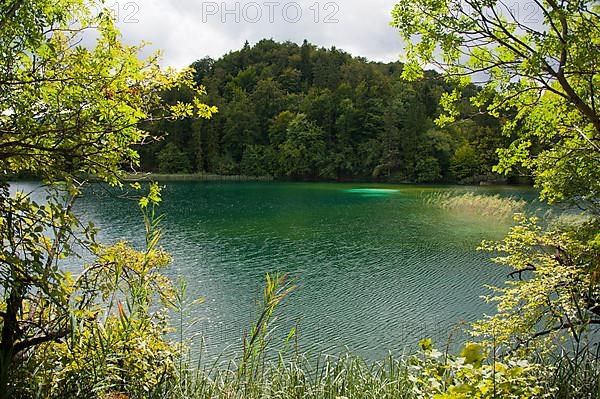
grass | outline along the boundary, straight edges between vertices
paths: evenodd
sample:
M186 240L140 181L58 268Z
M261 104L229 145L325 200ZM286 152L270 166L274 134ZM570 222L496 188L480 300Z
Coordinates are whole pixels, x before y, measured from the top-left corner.
M600 344L597 340L589 341L589 337L581 337L579 342L572 342L572 347L568 346L561 351L553 352L542 356L538 353L534 354L534 360L547 366L549 372L546 379L547 389L553 393L553 398L562 399L581 398L600 399ZM595 334L599 333L596 329Z
M429 376L425 371L426 363L415 363L416 357L389 355L380 362L369 362L360 357L347 353L337 356L322 355L313 357L308 354L299 353L297 343L290 345L290 338L296 338L294 329L276 356L270 358L271 331L276 318L272 316L279 303L295 289L294 281L286 275L267 276L260 304L261 312L244 339L243 352L225 363L220 358L206 367L201 356L193 363L191 354L181 357L174 377L165 381L150 392L111 393L101 399L126 399L149 398L174 399L270 399L421 399L415 380L427 383ZM574 359L563 353L557 353L555 358L541 357L533 360L542 366L543 373L538 385L542 391L538 397L565 399L575 397L600 399L599 353L588 352ZM434 364L434 370L451 373L444 360ZM448 374L445 382L452 384L456 376ZM488 391L484 398L501 397L490 396ZM487 202L483 200L475 200L478 204ZM472 385L473 390L480 386ZM491 200L494 205L497 198Z
M388 355L382 362L367 362L363 358L350 354L338 356L311 356L307 354L295 354L286 359L281 353L277 360L262 362L252 365L253 372L248 374L239 373L241 362L231 360L222 367L216 362L208 367L201 367L200 360L196 366L184 361L184 367L178 370L178 380L166 383L150 395L128 393L131 395L113 394L102 399L131 399L148 397L166 399L264 399L268 398L291 399L422 399L414 390L413 380L415 371L411 366L410 357ZM543 380L537 381L543 390L537 397L561 399L581 398L600 399L600 369L597 356L582 357L576 366L565 354L556 354L555 358L535 359L544 369Z
M217 399L244 398L250 399L257 398L329 398L333 399L348 398L412 398L411 385L408 379L408 368L403 361L389 356L384 361L371 364L356 356L348 354L339 357L323 356L312 359L307 355L297 355L286 361L282 355L277 361L260 363L251 375L239 374L239 365L232 361L224 368L212 368L208 369L188 368L181 370L179 381L158 396L165 398L213 398Z
M187 355L178 350L169 355L176 369L166 377L158 379L140 374L135 375L157 382L150 384L140 384L130 379L108 386L101 379L90 391L86 388L76 395L54 395L55 398L86 397L90 399L256 399L419 399L425 396L415 391L421 385L430 383L432 372L445 374L444 381L450 385L462 380L457 373L465 371L469 364L458 371L448 367L450 356L439 353L436 363L418 363L417 357L389 355L380 362L372 362L348 353L337 356L302 354L299 350L295 334L295 329L290 333L279 351L274 352L269 345L272 341L272 329L276 320L274 312L278 305L295 288L294 280L285 275L267 276L259 307L260 311L247 336L243 336L243 351L230 359L218 359L207 365L201 355L195 359L188 350ZM518 396L528 399L536 397L600 399L600 368L598 347L591 345L585 353L577 349L577 357L557 352L555 358L542 357L534 359L541 367L540 380L535 383L544 391L538 396ZM197 301L185 301L185 284L175 306L181 315ZM75 387L85 386L85 376L75 373L72 377ZM181 334L177 347L189 347ZM479 389L481 380L473 380L471 389ZM503 396L490 396L489 392L481 398L495 399ZM28 392L36 392L36 386L31 386ZM472 396L443 396L448 397L476 397ZM180 318L181 332L184 318ZM466 388L456 384L455 389ZM26 397L44 397L39 394ZM31 383L23 379L23 385ZM55 381L60 385L65 381Z
M510 197L503 197L499 195L480 195L472 193L468 193L459 195L445 192L440 192L429 195L425 200L426 204L446 210L472 215L502 218L512 217L515 213L519 213L523 211L526 205L526 201Z

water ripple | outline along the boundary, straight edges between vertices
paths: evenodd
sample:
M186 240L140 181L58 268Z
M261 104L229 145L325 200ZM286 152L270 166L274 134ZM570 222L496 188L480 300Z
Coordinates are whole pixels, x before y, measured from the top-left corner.
M487 293L484 284L499 284L504 278L503 271L491 265L486 255L473 250L482 238L498 239L509 227L486 220L464 220L423 204L423 192L431 192L432 188L405 186L354 186L338 184L209 183L169 183L164 193L163 245L174 257L173 267L167 270L171 277L184 276L189 282L188 295L205 297L207 302L194 308L191 318L199 320L191 334L199 333L204 336L209 354L216 355L224 351L239 352L243 335L256 315L256 303L261 294L262 280L266 272L289 272L300 287L283 303L274 342L281 342L293 326L299 323L299 343L302 350L335 354L345 347L368 358L378 359L389 351L400 352L425 337L431 337L443 344L448 339L448 332L462 320L473 321L492 309L478 298ZM142 245L142 223L132 204L105 197L82 200L79 210L103 227L102 238L110 242L122 239ZM515 195L515 191L508 191L506 195Z

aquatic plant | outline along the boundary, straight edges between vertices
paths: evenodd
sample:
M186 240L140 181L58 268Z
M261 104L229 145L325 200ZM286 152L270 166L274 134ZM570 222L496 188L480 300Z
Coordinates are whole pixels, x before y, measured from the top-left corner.
M513 216L516 213L522 212L528 202L512 197L504 197L500 195L482 195L471 193L467 193L459 195L447 192L438 192L429 195L424 199L427 205L454 212L458 212L471 215L486 216L500 218L505 218Z

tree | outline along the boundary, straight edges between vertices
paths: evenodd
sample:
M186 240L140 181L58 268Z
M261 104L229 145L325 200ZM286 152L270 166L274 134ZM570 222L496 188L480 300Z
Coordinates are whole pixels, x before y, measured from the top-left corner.
M301 73L301 78L306 87L311 86L313 78L312 61L311 59L312 55L311 53L314 51L313 46L310 45L306 39L305 39L301 47L300 54L300 60L298 68Z
M296 115L289 111L283 111L273 119L269 129L269 142L275 146L281 145L285 141L287 129L289 125L294 119Z
M583 354L586 348L586 334L591 327L600 324L600 286L598 278L598 261L600 257L600 224L597 219L582 223L576 227L562 228L556 226L544 231L537 218L528 218L521 215L517 217L518 223L500 243L484 242L481 249L504 255L493 259L498 263L511 267L513 279L505 287L495 288L496 295L488 298L489 302L498 303L498 313L476 324L476 333L488 337L493 333L493 338L500 343L513 343L519 348L526 348L535 340L543 340L544 346L551 347L557 337L566 332Z
M266 176L271 176L275 173L277 155L271 146L250 145L245 147L243 157L240 163L240 171L242 175L263 177Z
M135 168L140 160L133 146L150 141L152 137L140 128L141 121L196 116L208 118L217 110L198 100L205 90L194 85L191 69L178 73L160 70L156 55L146 60L138 59L140 48L123 45L108 10L93 16L89 6L101 6L100 2L82 2L78 0L15 0L2 3L0 10L0 164L5 177L23 172L47 183L48 199L47 204L37 204L25 193L10 195L6 181L0 184L0 238L2 245L0 256L0 398L9 397L17 387L11 378L28 359L35 355L37 348L74 336L76 326L102 322L98 313L87 312L93 307L101 289L86 278L86 271L77 279L59 267L59 260L74 253L74 243L100 256L106 253L95 240L95 229L92 224L84 226L73 212L73 204L90 175L112 185L120 185L121 167ZM187 85L194 93L189 103L178 101L170 105L161 102L160 92ZM150 235L148 251L139 258L148 260L156 255L154 236ZM88 47L81 45L88 32L94 30L95 44ZM142 202L143 207L158 200L157 192ZM163 264L162 259L151 262Z
M453 127L438 128L439 133L432 142L427 134L432 121L441 113L439 99L443 92L452 90L456 85L444 82L436 72L428 71L422 81L401 83L397 78L401 70L401 63L374 63L336 49L317 48L309 43L300 46L291 42L279 43L269 40L261 40L256 44L227 54L218 60L202 59L191 65L198 70L195 75L211 91L205 100L218 106L223 111L210 121L184 119L176 122L155 123L147 129L155 134L168 133L163 141L139 149L143 170L156 172L158 163L156 156L167 143L173 143L185 152L195 169L213 173L237 174L246 170L256 172L273 170L272 157L255 155L277 153L280 145L285 141L288 124L300 112L325 132L323 137L328 156L322 166L329 178L364 178L416 180L416 162L429 157L437 158L440 171L428 176L442 176L438 180L452 181L449 158L455 149L468 140L477 151L480 169L491 169L490 159L496 159L494 143L502 141L498 127L479 115L468 99L478 92L474 85L461 89L463 98L460 105L461 129ZM163 94L163 99L173 105L176 100L189 101L189 94L184 90L172 90Z
M415 88L403 82L399 82L395 87L397 91L388 106L386 125L384 132L384 153L381 162L376 171L388 169L396 171L399 176L406 180L414 180L416 176L415 169L418 159L422 154L417 154L417 149L428 127L428 123L423 104L420 102Z
M173 173L190 173L191 169L190 161L184 152L173 143L167 143L165 147L161 151L158 156L159 166L159 171L162 173L172 174Z
M431 156L425 156L420 158L416 161L415 168L415 181L420 183L421 182L434 182L438 181L441 177L441 168L438 161L435 157Z
M504 124L505 133L518 132L518 137L508 149L500 152L501 159L496 171L509 172L516 164L523 164L532 171L537 185L542 189L542 197L552 201L575 201L587 207L597 207L600 181L594 177L600 162L600 100L597 94L597 88L600 82L600 25L598 17L599 7L595 1L581 0L558 2L551 0L534 2L536 19L522 18L502 1L483 2L451 0L447 2L421 0L417 2L403 2L396 5L393 12L393 25L398 28L407 45L408 63L402 74L409 79L421 75L419 65L436 64L446 72L447 78L466 84L473 75L488 75L484 87L473 99L473 104L496 116L516 109L516 117ZM457 111L450 105L460 97L456 91L445 95L443 100L448 113L439 121L452 120ZM534 137L547 147L534 159L530 150ZM418 36L420 40L410 41Z
M210 74L214 66L215 61L208 56L194 62L191 66L194 70L194 78L197 84L200 85L205 77Z
M258 118L255 112L254 104L252 102L246 91L236 87L231 100L227 107L223 111L223 117L225 120L223 128L223 138L226 155L232 158L236 163L240 161L243 154L244 146L253 143L260 137L261 133Z
M264 142L259 144L266 144L268 138L267 134L270 122L276 116L282 111L285 104L284 97L284 93L277 82L271 78L267 78L258 82L255 89L250 98L254 106L254 112L258 120L258 128L263 135L258 140L264 140Z
M479 165L476 153L472 146L467 142L457 149L452 158L450 167L453 174L457 179L461 180L469 177L479 172Z
M480 330L496 343L522 344L541 337L569 336L576 345L574 357L583 353L583 337L591 325L599 323L600 283L597 276L600 268L598 221L600 198L600 181L597 177L600 166L600 98L597 91L600 86L600 9L597 2L585 0L557 2L553 0L535 1L529 5L537 8L537 20L523 19L503 2L493 0L488 2L451 0L444 2L421 0L397 3L393 12L393 23L406 41L408 63L402 74L408 79L422 75L420 65L435 64L445 71L446 78L465 87L472 76L487 77L471 103L493 116L515 115L512 119L504 121L503 131L516 138L507 149L498 149L499 162L495 169L506 174L519 164L531 171L536 185L541 188L541 197L552 203L563 202L579 205L587 215L580 223L564 226L551 226L545 231L533 220L523 219L502 242L483 246L503 254L496 260L515 269L511 276L519 280L510 282L507 289L500 289L494 300L499 302L498 315L480 325ZM441 102L446 112L437 120L441 125L457 118L456 102L460 99L459 90L443 95ZM532 153L534 141L542 145L537 154Z
M279 164L283 175L295 178L306 177L312 178L326 175L321 168L325 155L324 132L303 114L298 114L289 125L287 129L287 133L285 142L279 146Z

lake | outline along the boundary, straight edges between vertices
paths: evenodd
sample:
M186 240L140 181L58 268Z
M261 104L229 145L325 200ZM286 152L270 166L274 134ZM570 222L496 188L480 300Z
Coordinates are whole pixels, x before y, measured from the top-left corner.
M464 322L471 322L494 310L479 297L490 293L485 284L502 284L507 272L490 261L490 254L477 252L476 248L483 239L500 239L513 221L447 211L426 204L425 199L434 192L476 192L518 197L533 201L537 193L531 189L508 187L457 187L359 184L250 182L181 182L165 184L160 212L164 213L162 246L173 255L174 261L167 274L175 279L182 275L189 282L188 293L191 297L205 297L205 302L194 307L189 319L197 322L186 333L188 338L201 333L209 356L239 352L243 335L256 313L265 272L286 272L296 279L298 288L279 308L278 332L273 343L276 347L294 325L298 325L299 350L335 354L346 349L372 360L380 359L389 351L397 353L412 349L421 338L431 337L441 345L446 344L448 333ZM143 242L142 220L134 202L116 198L96 185L78 205L78 211L102 228L101 241L127 240L138 246Z

